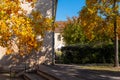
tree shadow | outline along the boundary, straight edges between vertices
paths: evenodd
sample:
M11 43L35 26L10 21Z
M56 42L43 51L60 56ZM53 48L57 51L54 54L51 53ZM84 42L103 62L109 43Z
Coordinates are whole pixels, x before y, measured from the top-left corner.
M40 11L44 17L52 17L52 1L54 0L38 0L38 1L35 7L35 10Z
M120 71L115 71L101 70L95 70L87 69L83 69L79 66L73 65L58 65L54 66L51 66L52 68L58 70L58 71L54 73L59 73L66 74L67 75L76 77L81 80L120 80Z

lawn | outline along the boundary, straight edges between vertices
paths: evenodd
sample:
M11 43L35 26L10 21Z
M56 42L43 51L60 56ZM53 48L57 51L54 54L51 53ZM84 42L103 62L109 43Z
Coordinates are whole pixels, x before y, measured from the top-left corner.
M113 71L118 71L116 72L120 71L120 66L119 68L113 67L113 64L102 64L98 65L94 64L89 64L87 65L81 65L80 68L85 69L96 70L100 70Z

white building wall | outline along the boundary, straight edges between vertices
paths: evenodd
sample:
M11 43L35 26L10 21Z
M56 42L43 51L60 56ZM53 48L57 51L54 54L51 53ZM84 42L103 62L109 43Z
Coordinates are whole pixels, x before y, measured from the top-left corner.
M63 38L61 34L62 33L55 33L55 47L54 45L55 50L57 50L64 46L64 43ZM60 35L61 36L61 40L58 40L58 36Z

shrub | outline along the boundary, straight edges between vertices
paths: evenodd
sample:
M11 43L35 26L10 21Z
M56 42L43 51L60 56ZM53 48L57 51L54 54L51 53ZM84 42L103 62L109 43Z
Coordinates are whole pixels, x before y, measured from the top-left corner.
M93 63L113 63L114 61L114 48L113 44L107 44L109 45L98 46L94 46L96 47L86 45L82 46L84 45L80 46L68 46L64 47L61 49L62 53L63 53L61 57L62 57L63 63L73 63L78 64Z

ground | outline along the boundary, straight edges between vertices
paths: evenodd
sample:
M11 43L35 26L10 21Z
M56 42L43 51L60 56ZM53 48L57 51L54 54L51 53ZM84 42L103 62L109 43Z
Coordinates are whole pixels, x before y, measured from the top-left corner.
M81 80L120 80L120 72L120 68L115 68L108 66L108 69L107 66L104 67L100 66L97 67L99 68L93 68L98 66L94 66L93 67L90 65L85 66L81 65L83 66L79 65L71 65L59 64L55 66L51 66L51 67L60 71L57 73L61 73L60 72L64 74L66 74L70 76L74 76L80 79ZM119 71L117 71L118 69Z
M10 73L0 73L0 80L24 80L21 78L11 78L9 74Z
M54 73L57 74L62 74L61 77L62 77L66 80L70 78L70 77L77 78L76 80L120 80L120 68L115 68L111 66L107 66L95 65L71 65L61 64L57 64L53 66L52 65L50 66L51 65L47 66L43 65L42 67L42 64L40 68L44 71L46 71L50 74ZM6 73L0 73L0 80L10 80L10 75ZM22 80L22 78L19 78L15 79L15 78L12 80Z
M0 73L0 79L3 80L10 80L9 74L6 74Z

